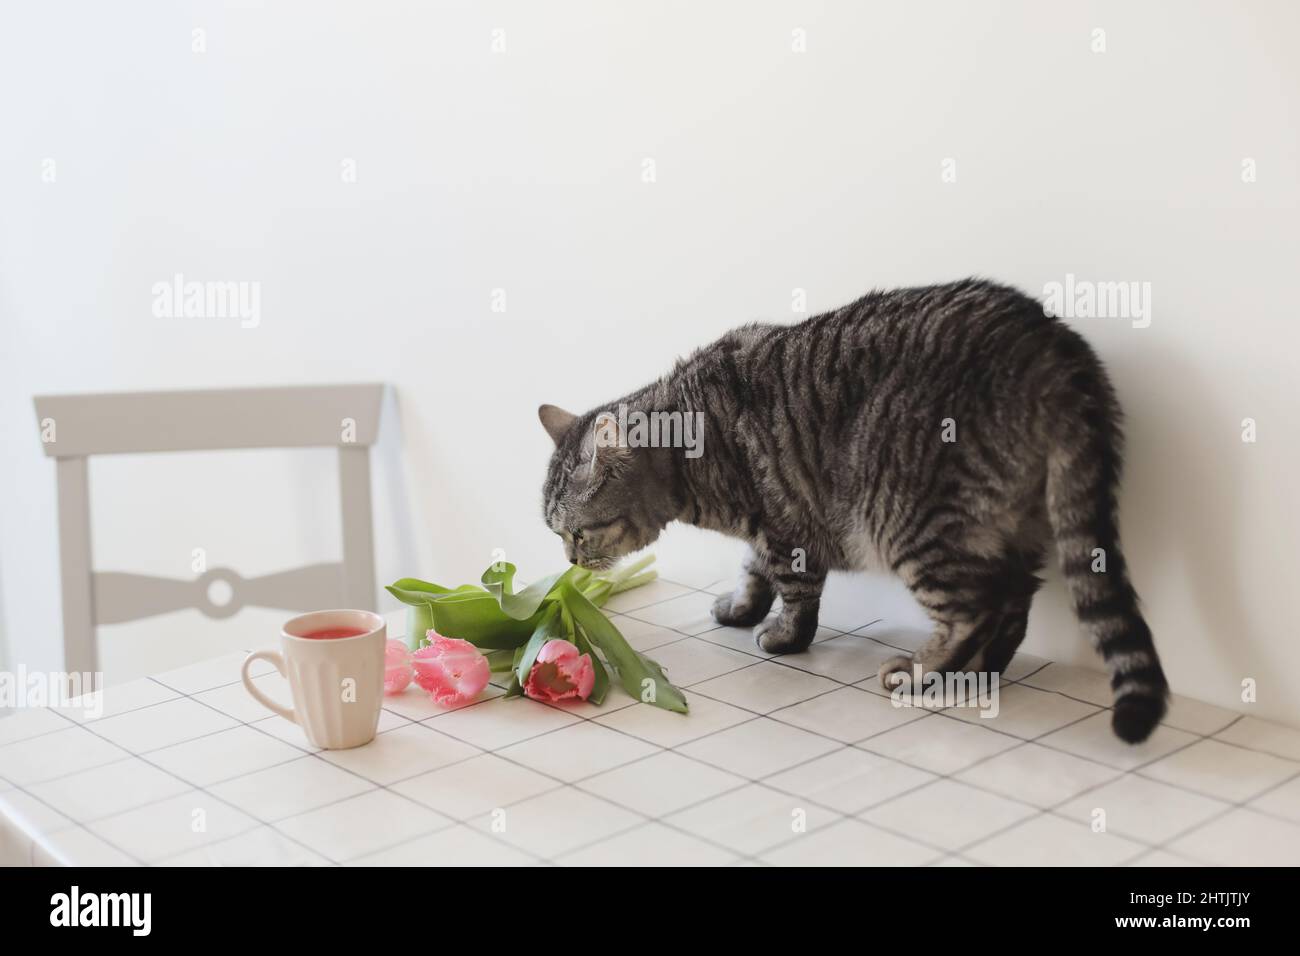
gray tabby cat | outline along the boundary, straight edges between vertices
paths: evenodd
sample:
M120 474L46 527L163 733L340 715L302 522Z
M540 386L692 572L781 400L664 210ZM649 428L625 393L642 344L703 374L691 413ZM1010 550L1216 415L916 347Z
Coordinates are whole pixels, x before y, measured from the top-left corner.
M1167 684L1119 547L1116 497L1121 467L1121 412L1099 358L1082 338L1017 290L973 279L945 285L871 293L849 305L791 326L748 324L697 351L656 382L580 417L545 404L538 415L556 445L544 488L544 520L562 538L570 562L597 569L649 544L674 519L741 538L751 547L736 591L717 600L712 615L723 625L754 626L757 643L772 654L804 651L813 640L826 572L885 566L901 577L933 622L933 635L915 656L923 672L1002 671L1022 641L1048 543L1054 541L1077 616L1108 666L1115 699L1112 728L1126 742L1145 740L1166 711ZM704 412L707 442L695 458L678 448L638 447L619 431L619 405L633 412ZM912 659L898 656L880 667L886 688L912 669ZM767 617L779 595L780 613Z

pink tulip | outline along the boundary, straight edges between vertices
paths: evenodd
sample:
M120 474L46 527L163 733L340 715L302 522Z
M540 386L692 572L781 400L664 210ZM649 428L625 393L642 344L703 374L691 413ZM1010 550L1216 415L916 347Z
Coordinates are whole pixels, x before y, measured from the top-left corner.
M390 695L401 693L411 682L413 675L410 659L410 652L402 640L391 639L386 642L385 659L384 692Z
M524 685L526 695L540 701L555 702L570 699L587 700L593 688L595 676L590 654L579 654L576 645L561 639L553 639L544 644L540 651Z
M415 672L414 681L429 693L436 703L446 706L467 703L479 695L490 681L490 666L488 660L468 641L444 637L429 629L426 635L431 644L414 652L411 662Z

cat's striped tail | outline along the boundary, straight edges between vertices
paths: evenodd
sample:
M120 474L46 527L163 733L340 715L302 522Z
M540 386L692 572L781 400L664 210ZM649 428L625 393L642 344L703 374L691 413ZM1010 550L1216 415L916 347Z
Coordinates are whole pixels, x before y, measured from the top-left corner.
M1119 543L1116 498L1121 469L1122 447L1119 407L1100 365L1075 378L1076 387L1085 380L1090 387L1072 396L1071 407L1058 420L1056 450L1049 456L1046 485L1046 504L1063 571L1076 614L1108 667L1115 702L1112 723L1115 734L1129 743L1139 743L1149 736L1166 711L1168 687L1148 625L1144 621Z

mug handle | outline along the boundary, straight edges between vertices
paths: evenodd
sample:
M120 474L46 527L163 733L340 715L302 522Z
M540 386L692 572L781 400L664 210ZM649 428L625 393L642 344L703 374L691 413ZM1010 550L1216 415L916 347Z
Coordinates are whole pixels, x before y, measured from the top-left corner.
M281 675L285 677L285 668L283 659L280 653L268 650L251 652L245 659L241 667L241 678L244 686L251 696L268 709L291 722L298 723L295 712L275 702L265 695L253 683L249 674L249 668L253 662L260 659L265 660L273 664Z

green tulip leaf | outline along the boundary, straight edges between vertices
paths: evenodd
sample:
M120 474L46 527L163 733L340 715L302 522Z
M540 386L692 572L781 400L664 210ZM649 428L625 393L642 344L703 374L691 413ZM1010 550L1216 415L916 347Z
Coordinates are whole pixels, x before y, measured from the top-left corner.
M688 713L688 707L683 692L672 684L658 664L633 650L608 618L578 590L566 584L561 587L561 599L582 630L615 670L623 687L633 698L677 713Z
M525 684L542 646L551 639L564 639L560 609L557 603L552 604L543 612L540 621L519 655L514 666L515 677L521 684Z
M515 566L507 562L491 565L482 575L483 587L496 598L504 613L513 618L520 620L531 619L561 581L571 581L582 570L574 567L535 582L517 593L512 593Z
M596 652L580 628L575 628L574 635L575 642L580 652L589 655L592 663L595 678L592 691L587 699L596 706L602 704L607 696L610 685L610 679L604 663Z

